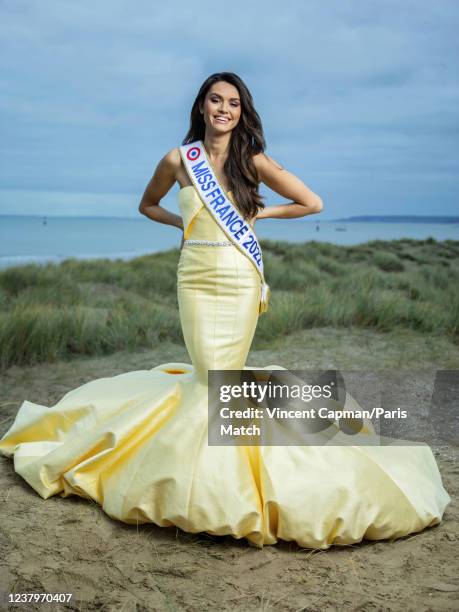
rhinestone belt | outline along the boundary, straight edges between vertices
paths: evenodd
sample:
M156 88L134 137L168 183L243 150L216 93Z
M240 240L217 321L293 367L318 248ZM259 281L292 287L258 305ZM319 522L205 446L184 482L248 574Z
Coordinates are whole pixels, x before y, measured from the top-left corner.
M184 240L183 245L187 245L208 246L231 246L234 244L230 241L219 241L199 240L195 240L188 239Z

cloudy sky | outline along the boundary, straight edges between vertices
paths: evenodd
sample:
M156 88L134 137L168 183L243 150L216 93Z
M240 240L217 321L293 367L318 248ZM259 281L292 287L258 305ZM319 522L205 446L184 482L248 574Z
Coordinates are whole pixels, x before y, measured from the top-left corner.
M0 214L95 215L136 216L140 197L160 158L182 140L188 128L190 109L202 81L211 73L226 70L238 73L251 89L267 138L267 152L299 177L325 201L324 219L363 214L458 214L459 4L458 0L327 0L266 0L255 3L237 0L226 3L128 0L0 0L1 75L0 88L1 127ZM176 186L161 203L176 212ZM283 198L264 188L268 205L285 202Z

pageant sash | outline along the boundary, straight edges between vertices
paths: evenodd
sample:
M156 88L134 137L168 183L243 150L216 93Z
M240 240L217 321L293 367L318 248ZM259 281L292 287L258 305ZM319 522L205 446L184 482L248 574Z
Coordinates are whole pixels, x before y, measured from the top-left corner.
M259 313L267 312L270 290L265 280L261 247L255 234L252 229L233 204L221 186L209 161L202 141L197 141L179 147L180 154L188 174L202 201L214 219L228 237L254 265L262 280Z

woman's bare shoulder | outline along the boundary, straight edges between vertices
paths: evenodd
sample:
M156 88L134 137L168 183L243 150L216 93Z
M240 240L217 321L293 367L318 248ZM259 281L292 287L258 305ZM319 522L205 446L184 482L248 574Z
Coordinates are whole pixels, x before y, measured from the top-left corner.
M179 169L181 165L181 159L180 152L178 147L174 147L174 148L168 151L164 156L161 161L163 163L171 169L175 170L175 171Z
M272 172L274 168L278 170L283 170L284 168L276 161L265 153L261 152L262 153L255 154L252 159L258 174L259 180L262 181L264 176L268 175Z
M261 152L262 153L255 154L252 159L254 163L257 170L271 165L272 164L279 169L283 169L283 167L276 161L265 153Z

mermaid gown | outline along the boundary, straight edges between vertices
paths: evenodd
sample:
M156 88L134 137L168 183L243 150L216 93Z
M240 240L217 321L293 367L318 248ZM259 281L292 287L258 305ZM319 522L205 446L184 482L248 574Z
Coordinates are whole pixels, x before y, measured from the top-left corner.
M257 324L261 281L252 263L234 246L185 244L181 250L177 278L178 302L183 335L192 363L165 363L151 368L93 380L67 393L51 408L24 400L11 427L0 440L0 452L14 459L14 470L44 499L57 494L63 497L76 495L96 501L111 518L130 524L152 523L165 527L175 525L186 532L233 536L259 548L284 540L297 542L302 547L323 549L360 542L363 538L373 540L400 537L439 523L450 499L443 486L435 460L429 446L209 446L207 437L208 419L207 372L211 369L240 369L247 368L284 369L278 365L248 366L246 360ZM178 192L185 240L228 241L201 201L194 187L188 186Z

